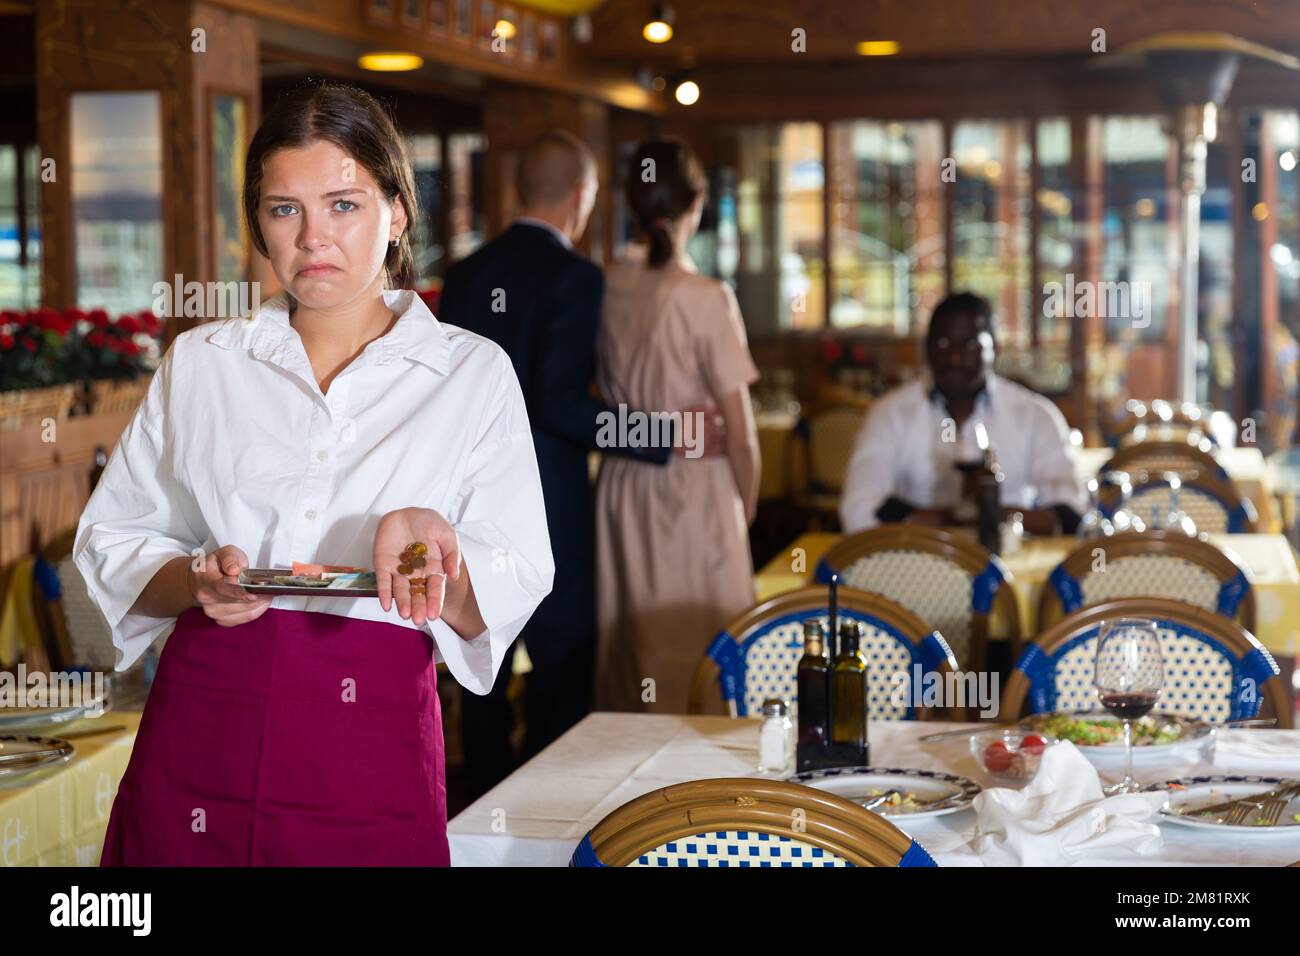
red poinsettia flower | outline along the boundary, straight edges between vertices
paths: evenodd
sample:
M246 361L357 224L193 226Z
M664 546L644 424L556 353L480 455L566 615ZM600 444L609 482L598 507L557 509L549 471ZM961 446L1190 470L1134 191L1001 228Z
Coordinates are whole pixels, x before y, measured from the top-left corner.
M30 353L34 354L37 350L37 345L34 339L28 338L24 338L22 342L23 347Z
M15 341L13 336L8 333L0 333L0 351L13 349Z
M101 309L95 309L90 312L88 316L89 320L96 328L105 328L111 324L110 318L105 310Z
M115 323L118 330L127 334L134 334L140 330L137 318L130 315L122 315Z

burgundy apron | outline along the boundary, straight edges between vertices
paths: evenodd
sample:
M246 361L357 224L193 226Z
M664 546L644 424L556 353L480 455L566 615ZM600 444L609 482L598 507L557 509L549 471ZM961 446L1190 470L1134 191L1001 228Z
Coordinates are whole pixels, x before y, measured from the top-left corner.
M418 629L321 613L269 609L257 620L233 627L220 627L196 607L183 612L164 648L128 766L113 806L100 865L293 866L448 865L443 738L432 637Z

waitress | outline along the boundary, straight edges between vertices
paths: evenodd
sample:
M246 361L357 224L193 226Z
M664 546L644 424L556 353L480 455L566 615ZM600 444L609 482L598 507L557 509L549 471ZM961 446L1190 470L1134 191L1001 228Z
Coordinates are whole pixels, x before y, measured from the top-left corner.
M254 136L246 162L244 208L255 248L268 259L284 290L247 317L201 326L176 337L113 454L77 528L74 560L111 630L121 671L170 631L130 761L113 806L101 865L448 865L444 757L436 659L471 693L488 692L516 635L551 587L554 570L529 425L517 380L506 354L486 339L438 322L414 292L410 233L417 211L412 170L393 122L372 96L348 86L322 84L299 88L276 103ZM294 561L374 567L379 600L253 595L235 583L246 567L288 567Z

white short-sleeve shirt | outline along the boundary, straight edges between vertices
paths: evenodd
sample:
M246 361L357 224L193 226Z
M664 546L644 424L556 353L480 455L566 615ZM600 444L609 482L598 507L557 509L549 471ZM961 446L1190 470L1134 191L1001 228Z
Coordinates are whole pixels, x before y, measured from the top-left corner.
M144 399L116 446L78 525L73 557L112 633L119 670L127 668L176 622L128 613L144 587L167 560L232 544L244 550L252 567L289 567L293 561L372 567L374 533L383 514L405 507L434 508L454 526L487 631L467 642L440 619L424 624L452 673L468 690L488 692L512 642L552 585L554 569L533 443L521 390L507 354L487 339L437 321L417 294L391 290L383 298L399 319L387 334L375 340L321 393L299 334L289 323L288 299L282 292L250 316L202 326L178 335L164 357ZM272 608L325 613L415 627L375 600L276 596Z

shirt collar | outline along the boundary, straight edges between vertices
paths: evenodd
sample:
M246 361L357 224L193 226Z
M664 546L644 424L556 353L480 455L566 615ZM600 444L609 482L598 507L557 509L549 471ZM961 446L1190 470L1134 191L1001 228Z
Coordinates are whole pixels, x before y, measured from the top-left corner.
M996 400L996 395L999 389L998 377L990 371L986 376L984 385L976 395L976 407L983 405L989 408ZM926 376L927 394L931 403L941 405L945 401L927 370Z
M511 224L523 224L538 227L549 231L567 249L572 249L573 245L568 236L551 223L543 220L527 216L516 216Z
M420 296L412 290L386 290L382 293L386 306L398 316L398 321L390 331L366 347L377 351L376 364L389 364L400 357L417 361L442 374L450 371L450 341L445 328L432 314ZM206 339L214 345L233 350L251 349L256 358L277 360L283 357L296 333L289 321L289 294L281 291L263 303L248 317L227 320Z

